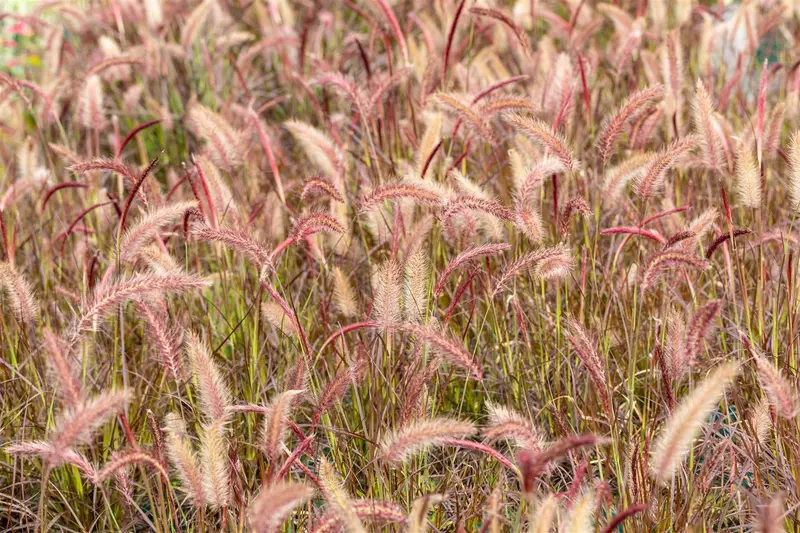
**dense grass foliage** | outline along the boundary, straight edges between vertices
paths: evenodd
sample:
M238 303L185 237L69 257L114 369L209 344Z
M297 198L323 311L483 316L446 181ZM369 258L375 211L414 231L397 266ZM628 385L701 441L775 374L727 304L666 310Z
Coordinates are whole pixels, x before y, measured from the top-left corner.
M0 227L0 531L283 531L633 532L714 531L798 532L800 457L797 386L798 236L794 228L800 205L800 9L789 1L597 0L202 0L56 0L0 15Z

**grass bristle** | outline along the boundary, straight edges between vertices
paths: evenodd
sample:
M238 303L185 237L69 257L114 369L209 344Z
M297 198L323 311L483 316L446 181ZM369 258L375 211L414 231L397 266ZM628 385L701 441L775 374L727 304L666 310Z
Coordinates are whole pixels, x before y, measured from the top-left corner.
M701 383L697 387L694 391L681 402L654 444L650 462L652 475L660 483L666 483L672 479L684 458L689 451L694 440L702 430L706 418L710 411L715 408L730 381L739 371L738 365L734 363L725 363L719 367Z
M338 475L329 461L324 458L320 460L319 473L319 478L323 495L328 505L338 517L345 526L345 530L351 533L365 533L366 531L353 505L349 495L346 492Z
M623 132L623 128L638 116L645 111L652 101L658 98L663 92L663 85L657 84L650 87L640 90L629 96L619 109L615 113L605 120L596 143L602 159L604 162L608 160L613 151L615 142Z
M758 164L751 148L744 143L742 143L739 148L736 159L736 182L739 199L743 206L751 208L757 208L761 207L762 200L761 179Z
M11 303L11 307L14 313L21 322L28 324L33 324L36 320L39 314L39 304L34 295L32 287L26 278L9 262L3 261L0 264L0 285L5 291Z
M541 120L537 120L517 114L511 113L505 114L505 120L520 130L520 132L528 136L543 147L550 151L553 156L559 159L565 168L573 172L577 171L580 165L573 155L571 148L567 146L566 140L559 134L554 132L552 127Z
M449 440L473 435L477 430L473 423L466 421L444 418L437 418L410 423L392 432L386 433L381 441L378 455L381 460L388 464L397 464L405 462L409 457L430 446L441 445Z
M188 332L185 342L186 355L191 367L197 385L204 418L211 422L225 419L232 402L231 394L217 365L214 361L207 342L194 332Z
M249 506L248 512L250 526L255 533L271 533L279 527L297 507L301 505L313 495L312 489L305 484L294 482L282 482L269 486L264 486Z

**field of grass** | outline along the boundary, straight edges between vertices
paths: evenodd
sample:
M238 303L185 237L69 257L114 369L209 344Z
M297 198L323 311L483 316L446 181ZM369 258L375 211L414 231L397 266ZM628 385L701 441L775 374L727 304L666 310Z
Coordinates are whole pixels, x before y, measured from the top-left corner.
M800 92L800 7L789 1L587 0L101 0L81 4L56 0L0 14L0 531L312 532L529 532L533 533L800 532L800 423L798 419L798 234L794 229L800 209Z

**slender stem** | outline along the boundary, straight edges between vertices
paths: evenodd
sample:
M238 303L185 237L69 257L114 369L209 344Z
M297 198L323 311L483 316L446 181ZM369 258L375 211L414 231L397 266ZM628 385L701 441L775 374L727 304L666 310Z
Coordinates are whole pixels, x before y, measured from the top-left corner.
M45 533L48 529L46 522L46 513L48 492L47 491L51 472L51 468L49 464L46 464L42 479L42 482L40 491L39 514L39 529L41 533Z

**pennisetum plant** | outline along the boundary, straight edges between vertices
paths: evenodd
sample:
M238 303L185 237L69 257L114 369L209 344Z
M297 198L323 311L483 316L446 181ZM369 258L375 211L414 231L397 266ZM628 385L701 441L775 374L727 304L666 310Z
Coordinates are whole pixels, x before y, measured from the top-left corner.
M793 2L602 1L266 2L128 0L119 2L45 2L0 13L0 63L0 426L4 443L0 466L11 476L0 490L1 522L23 530L281 531L560 531L792 530L797 439L797 215L800 211L800 133L800 89L800 63L791 58L800 23Z

